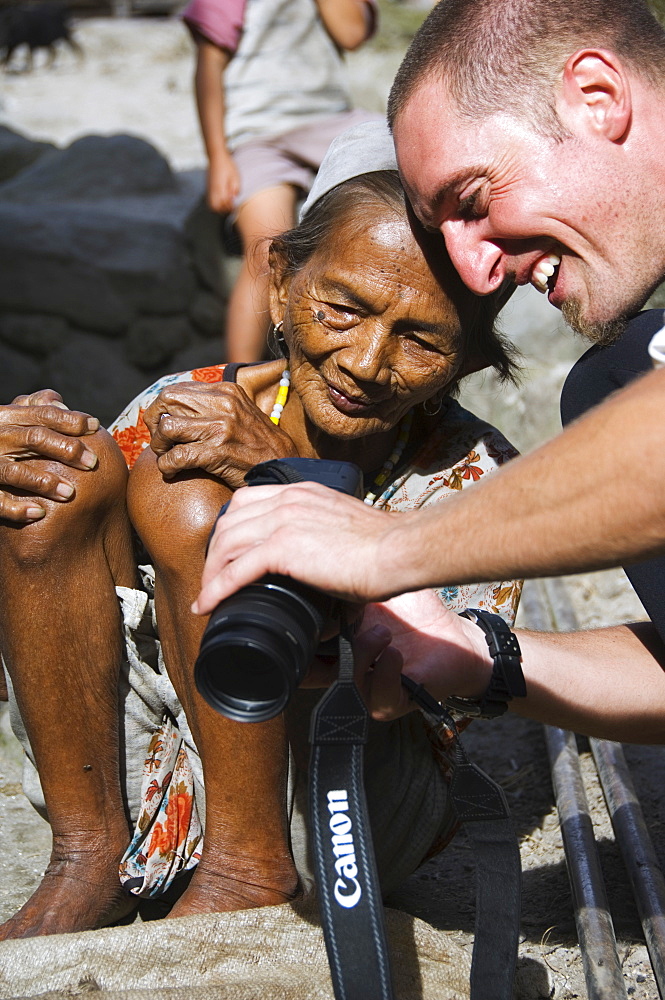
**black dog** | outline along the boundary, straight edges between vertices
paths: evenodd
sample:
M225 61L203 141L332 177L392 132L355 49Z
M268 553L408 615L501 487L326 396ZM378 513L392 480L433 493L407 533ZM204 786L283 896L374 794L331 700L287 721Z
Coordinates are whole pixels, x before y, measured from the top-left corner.
M54 2L46 2L32 5L20 4L0 10L0 49L3 65L7 66L14 51L22 45L28 46L28 57L25 70L31 70L33 65L33 54L35 49L46 48L49 54L47 64L50 68L54 61L56 52L54 45L59 40L65 41L80 59L83 55L81 48L71 36L68 12L64 5Z

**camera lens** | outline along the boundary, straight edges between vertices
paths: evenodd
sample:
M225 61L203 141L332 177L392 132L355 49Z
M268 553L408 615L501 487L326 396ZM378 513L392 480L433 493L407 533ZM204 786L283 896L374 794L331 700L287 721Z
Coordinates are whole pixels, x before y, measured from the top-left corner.
M195 681L198 691L215 710L235 721L265 721L279 714L286 706L294 690L302 680L317 647L325 614L312 603L312 597L320 598L322 605L329 603L323 595L315 595L290 579L272 577L243 589L219 605L212 614L204 635L195 668Z

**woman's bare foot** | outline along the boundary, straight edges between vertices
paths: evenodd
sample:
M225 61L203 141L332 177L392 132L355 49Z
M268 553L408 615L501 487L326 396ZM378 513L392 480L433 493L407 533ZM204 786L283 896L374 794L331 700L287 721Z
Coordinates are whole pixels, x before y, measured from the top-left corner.
M67 858L53 854L39 887L15 915L0 926L0 941L17 938L82 931L104 926L119 920L137 906L138 900L127 895L120 884L118 873L119 854L110 856L101 844L98 849L88 847L78 851L69 850Z
M201 913L234 911L281 904L297 898L303 893L295 866L291 862L287 867L283 866L270 877L260 877L249 869L244 873L232 876L210 869L199 864L187 889L169 912L168 917L180 917Z

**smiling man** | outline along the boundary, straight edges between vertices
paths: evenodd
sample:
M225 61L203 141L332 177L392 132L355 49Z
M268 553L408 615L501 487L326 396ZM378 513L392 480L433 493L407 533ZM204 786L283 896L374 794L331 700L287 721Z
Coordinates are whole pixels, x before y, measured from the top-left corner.
M312 485L240 490L219 525L209 553L198 610L204 613L232 591L267 571L285 573L349 599L374 601L419 588L503 578L573 572L630 562L665 553L665 455L661 431L665 400L665 370L649 373L646 347L662 316L633 317L665 275L665 33L639 0L442 0L422 25L398 73L388 105L401 175L416 214L427 227L441 230L454 263L466 285L482 296L506 283L531 284L547 295L574 328L595 343L570 379L565 410L574 417L618 387L623 389L565 429L564 434L438 509L390 517ZM585 731L622 739L665 740L665 618L654 627L623 627L557 638L520 634L529 696L513 703L518 711ZM438 620L427 600L409 598L376 615L398 636L402 624L404 668L438 695L482 696L492 675L492 661L474 639L474 623ZM408 707L393 674L375 670L366 683L375 712L384 717ZM451 672L417 638L425 633L458 650L469 679L465 690L451 690ZM665 606L665 570L651 562L640 595L648 608Z
M663 151L665 52L662 30L639 0L596 0L590 3L511 0L479 3L441 3L434 9L400 68L391 93L389 115L394 133L401 175L417 215L428 226L440 229L464 283L483 296L507 278L544 290L574 328L594 340L611 341L659 283L665 269L665 162Z

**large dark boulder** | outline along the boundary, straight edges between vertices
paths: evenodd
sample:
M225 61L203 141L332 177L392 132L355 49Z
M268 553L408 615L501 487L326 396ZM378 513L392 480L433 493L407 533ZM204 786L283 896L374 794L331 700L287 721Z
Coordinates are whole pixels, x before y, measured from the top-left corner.
M58 150L46 157L36 158L34 162L11 180L0 186L0 200L38 204L67 201L91 201L122 197L175 193L178 187L176 178L163 156L145 140L129 135L86 136L74 142L64 150Z
M108 425L124 408L130 400L146 387L150 380L128 363L123 357L116 343L100 336L73 331L66 341L47 360L41 370L42 385L58 390L69 407L82 410L98 417L103 425Z
M45 154L57 154L57 148L51 143L31 140L14 131L6 126L0 126L0 185L12 178L31 165Z
M0 352L7 350L3 399L44 386L56 388L68 404L94 413L108 423L134 395L161 374L221 360L220 330L224 313L218 217L213 217L202 203L203 172L174 175L164 157L148 143L131 136L88 136L61 150L47 150L0 186Z

